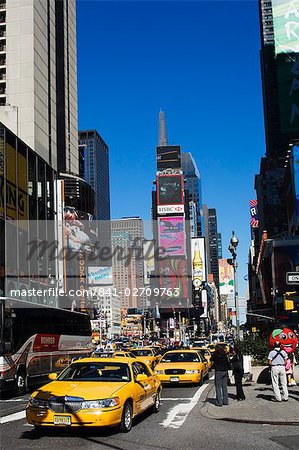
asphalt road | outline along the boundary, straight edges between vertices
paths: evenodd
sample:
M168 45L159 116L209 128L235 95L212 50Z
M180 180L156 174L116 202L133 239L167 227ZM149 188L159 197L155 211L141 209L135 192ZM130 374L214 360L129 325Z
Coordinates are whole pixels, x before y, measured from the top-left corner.
M205 383L203 387L184 387L178 386L164 387L162 397L161 411L157 414L146 413L135 420L132 430L127 434L122 434L113 428L92 430L88 429L78 430L54 429L46 435L41 436L35 432L34 428L26 423L24 417L24 409L29 395L13 398L6 397L0 400L0 449L53 449L57 450L76 449L85 449L144 450L171 449L175 450L210 449L249 449L299 449L299 428L295 427L254 425L224 422L203 417L200 411L209 388L210 381Z

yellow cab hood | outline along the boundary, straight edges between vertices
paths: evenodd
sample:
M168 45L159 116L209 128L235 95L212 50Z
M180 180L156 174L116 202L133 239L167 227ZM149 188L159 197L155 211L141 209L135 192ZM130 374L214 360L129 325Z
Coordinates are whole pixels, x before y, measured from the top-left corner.
M128 382L95 382L57 381L53 381L34 392L33 397L37 397L43 399L48 399L53 396L68 396L81 397L86 400L101 399L110 398L116 395L122 388L128 384Z
M197 367L203 363L200 362L177 362L167 363L161 362L156 365L155 370L177 369L194 370L199 368Z

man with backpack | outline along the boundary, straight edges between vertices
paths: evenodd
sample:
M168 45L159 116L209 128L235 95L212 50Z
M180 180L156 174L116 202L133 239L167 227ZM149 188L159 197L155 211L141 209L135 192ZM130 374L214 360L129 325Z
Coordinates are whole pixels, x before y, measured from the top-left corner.
M268 358L269 365L271 368L271 375L272 385L275 396L275 401L281 402L282 400L287 402L288 398L287 378L286 375L285 367L287 360L287 353L281 349L279 341L276 341L274 349L269 353ZM282 390L282 397L281 395L279 383L281 384Z

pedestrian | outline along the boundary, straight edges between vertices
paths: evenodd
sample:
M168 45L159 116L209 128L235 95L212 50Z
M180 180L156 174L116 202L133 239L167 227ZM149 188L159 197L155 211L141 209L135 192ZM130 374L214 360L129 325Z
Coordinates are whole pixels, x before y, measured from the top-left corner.
M228 370L230 369L230 365L228 357L225 350L224 346L220 345L216 345L215 351L211 358L212 363L215 370L215 379L216 401L216 406L222 407L224 405L228 405L228 393L227 389L228 375Z
M275 341L275 345L273 350L269 352L268 359L269 365L271 368L271 375L272 385L275 396L275 401L279 402L284 401L288 401L288 395L287 378L286 373L285 366L287 362L287 353L281 349L279 341ZM281 384L282 390L282 397L281 395L279 383Z
M230 361L231 363L234 377L236 389L236 393L237 399L238 401L242 401L246 399L243 389L242 384L242 380L244 373L244 367L243 356L239 347L237 343L235 343Z

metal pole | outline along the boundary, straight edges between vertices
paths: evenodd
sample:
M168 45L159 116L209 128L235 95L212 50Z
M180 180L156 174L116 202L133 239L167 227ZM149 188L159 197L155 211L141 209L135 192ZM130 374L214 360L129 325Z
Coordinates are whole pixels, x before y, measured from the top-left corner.
M240 332L239 315L239 311L238 292L238 288L237 269L238 265L236 259L236 255L234 258L234 278L235 296L235 302L236 320L236 333L238 337Z

